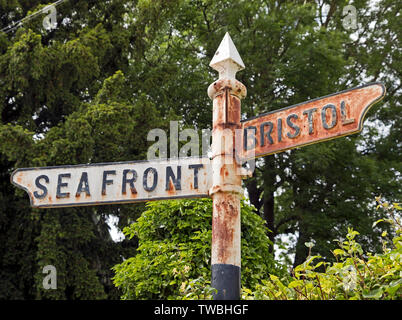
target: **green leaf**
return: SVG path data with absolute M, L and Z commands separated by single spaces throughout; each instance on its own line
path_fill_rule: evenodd
M 389 294 L 391 297 L 395 295 L 395 294 L 398 290 L 400 287 L 400 283 L 399 285 L 391 287 L 387 287 L 386 290 Z
M 272 274 L 270 274 L 270 278 L 271 280 L 276 282 L 279 281 L 279 278 L 276 276 Z
M 372 224 L 372 228 L 373 228 L 380 222 L 384 221 L 384 219 L 380 219 L 378 220 Z
M 340 255 L 345 255 L 345 251 L 341 249 L 337 249 L 333 250 L 333 253 L 335 256 Z
M 288 284 L 288 288 L 294 288 L 302 285 L 304 283 L 300 280 L 295 280 L 293 281 Z
M 362 294 L 364 298 L 373 299 L 380 299 L 383 293 L 383 289 L 382 287 L 377 289 L 372 289 L 371 291 L 365 290 L 364 289 Z
M 402 279 L 397 279 L 399 280 L 392 281 L 386 289 L 386 290 L 392 297 L 395 294 L 400 287 L 402 283 Z
M 398 210 L 402 210 L 401 204 L 399 203 L 393 203 L 393 207 Z

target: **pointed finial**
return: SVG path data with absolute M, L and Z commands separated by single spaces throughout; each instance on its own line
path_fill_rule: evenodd
M 210 67 L 214 69 L 219 72 L 219 79 L 225 78 L 234 79 L 237 71 L 244 70 L 245 66 L 231 38 L 227 31 L 210 63 Z

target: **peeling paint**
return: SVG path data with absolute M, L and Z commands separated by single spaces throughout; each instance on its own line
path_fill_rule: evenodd
M 208 93 L 213 102 L 212 158 L 212 186 L 209 192 L 213 200 L 212 243 L 212 264 L 228 264 L 240 267 L 240 198 L 243 191 L 241 185 L 241 177 L 238 173 L 241 166 L 236 160 L 235 156 L 236 136 L 236 130 L 241 129 L 241 99 L 245 97 L 246 93 L 246 87 L 235 79 L 227 79 L 223 78 L 213 83 L 208 89 Z

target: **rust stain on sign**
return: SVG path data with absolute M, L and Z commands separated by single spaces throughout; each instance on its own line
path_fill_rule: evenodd
M 212 183 L 211 178 L 211 166 L 209 158 L 188 157 L 188 158 L 165 159 L 148 161 L 122 162 L 35 168 L 24 168 L 15 170 L 11 177 L 11 183 L 25 190 L 28 194 L 33 207 L 62 207 L 96 205 L 101 205 L 115 203 L 126 203 L 173 198 L 208 197 Z
M 385 96 L 385 87 L 380 83 L 374 83 L 343 91 L 257 116 L 242 122 L 242 133 L 241 146 L 237 145 L 237 156 L 242 160 L 247 160 L 280 152 L 297 147 L 316 143 L 352 134 L 361 131 L 364 117 L 370 107 Z

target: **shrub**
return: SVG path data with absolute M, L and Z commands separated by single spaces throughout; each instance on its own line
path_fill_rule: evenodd
M 268 299 L 327 300 L 331 299 L 341 300 L 348 299 L 352 300 L 361 299 L 401 299 L 402 295 L 401 289 L 402 279 L 402 243 L 400 218 L 396 212 L 402 208 L 396 203 L 390 205 L 386 202 L 381 202 L 381 198 L 376 198 L 378 205 L 377 209 L 382 208 L 387 211 L 387 218 L 378 220 L 373 225 L 373 229 L 379 222 L 386 222 L 391 224 L 395 232 L 392 242 L 387 240 L 387 231 L 382 232 L 383 242 L 383 252 L 379 254 L 364 253 L 356 238 L 360 234 L 350 227 L 345 241 L 339 241 L 339 248 L 334 250 L 333 253 L 338 261 L 331 264 L 319 260 L 319 256 L 308 256 L 305 262 L 294 269 L 292 277 L 279 277 L 275 275 L 271 275 L 256 286 L 256 290 L 243 289 L 242 299 Z M 325 268 L 325 272 L 317 272 L 317 268 Z M 311 249 L 313 243 L 305 243 Z
M 136 255 L 115 266 L 114 284 L 122 290 L 123 294 L 122 299 L 210 299 L 214 290 L 210 285 L 211 241 L 212 203 L 211 199 L 192 200 L 151 201 L 147 205 L 147 209 L 137 221 L 124 229 L 125 236 L 131 237 L 138 236 L 139 246 Z M 281 271 L 275 263 L 272 255 L 269 251 L 270 240 L 267 236 L 268 229 L 264 226 L 264 221 L 253 211 L 253 207 L 242 202 L 241 207 L 242 240 L 241 244 L 242 256 L 242 285 L 252 289 L 263 279 L 272 274 L 280 275 Z

